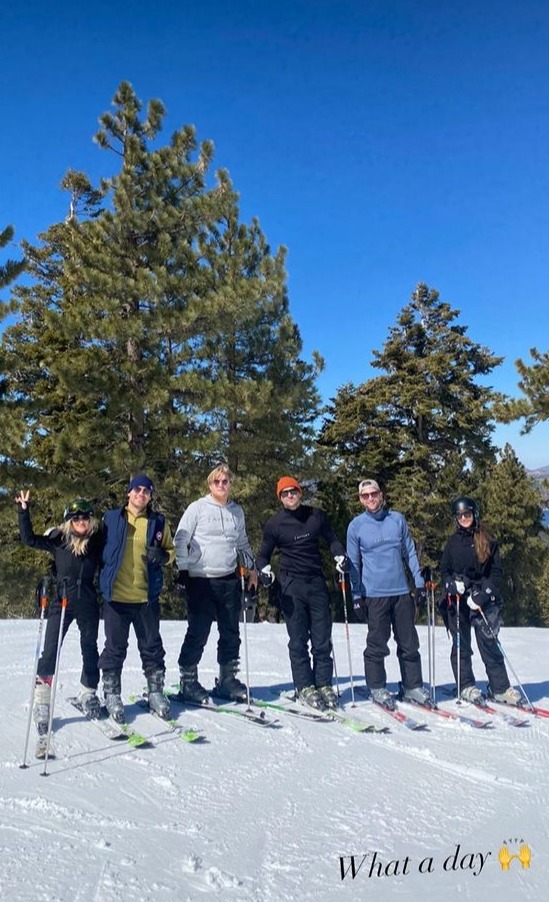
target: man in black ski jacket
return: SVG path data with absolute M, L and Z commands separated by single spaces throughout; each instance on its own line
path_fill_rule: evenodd
M 349 569 L 345 549 L 335 534 L 325 514 L 321 509 L 302 504 L 302 488 L 293 477 L 283 476 L 277 482 L 276 493 L 284 508 L 266 522 L 257 562 L 260 580 L 265 587 L 271 585 L 275 578 L 269 561 L 276 548 L 280 551 L 280 602 L 289 637 L 288 645 L 293 679 L 298 696 L 305 703 L 315 708 L 336 707 L 337 701 L 332 685 L 333 664 L 331 635 L 332 625 L 330 602 L 323 571 L 319 545 L 320 539 L 325 540 L 334 556 L 337 569 L 343 573 Z

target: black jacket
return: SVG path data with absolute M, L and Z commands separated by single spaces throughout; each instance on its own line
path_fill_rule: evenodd
M 346 554 L 345 549 L 335 534 L 323 510 L 307 505 L 301 505 L 294 511 L 282 510 L 268 520 L 264 528 L 262 543 L 256 563 L 260 570 L 270 562 L 271 556 L 276 547 L 280 550 L 280 572 L 305 577 L 322 575 L 323 571 L 319 545 L 320 537 L 325 540 L 334 556 Z
M 486 561 L 482 564 L 478 561 L 475 553 L 472 533 L 459 527 L 456 531 L 448 540 L 443 553 L 440 568 L 443 591 L 447 580 L 461 576 L 465 578 L 466 585 L 475 584 L 480 585 L 484 579 L 488 581 L 498 597 L 500 593 L 500 585 L 502 574 L 502 567 L 498 544 L 495 540 L 491 544 L 490 553 Z
M 22 542 L 29 547 L 48 552 L 53 555 L 58 598 L 62 590 L 63 583 L 66 579 L 67 597 L 70 603 L 76 602 L 80 599 L 95 600 L 97 596 L 94 580 L 101 559 L 102 543 L 102 535 L 98 532 L 91 536 L 85 555 L 76 556 L 63 542 L 63 533 L 58 529 L 54 529 L 47 535 L 36 535 L 33 530 L 29 510 L 19 508 L 18 513 L 20 537 Z

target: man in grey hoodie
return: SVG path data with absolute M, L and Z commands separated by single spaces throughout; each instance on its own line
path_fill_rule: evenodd
M 217 656 L 220 669 L 214 692 L 221 697 L 236 700 L 246 700 L 246 686 L 237 679 L 239 650 L 240 646 L 239 623 L 241 607 L 241 593 L 237 570 L 238 558 L 243 559 L 250 572 L 248 587 L 257 587 L 257 575 L 253 553 L 246 532 L 244 514 L 241 506 L 228 498 L 234 476 L 227 465 L 220 465 L 210 473 L 207 480 L 209 491 L 207 495 L 191 503 L 182 516 L 174 538 L 179 579 L 187 588 L 188 626 L 178 660 L 180 672 L 180 698 L 196 704 L 207 703 L 209 692 L 198 682 L 198 665 L 207 642 L 213 621 L 217 620 L 219 634 Z

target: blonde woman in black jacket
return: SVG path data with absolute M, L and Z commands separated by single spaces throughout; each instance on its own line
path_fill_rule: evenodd
M 63 639 L 71 623 L 76 619 L 80 632 L 80 640 L 83 663 L 79 697 L 83 707 L 90 716 L 99 717 L 100 707 L 96 692 L 99 681 L 97 637 L 100 617 L 95 581 L 102 550 L 102 536 L 91 503 L 83 499 L 77 499 L 65 508 L 62 523 L 45 535 L 36 535 L 33 529 L 29 511 L 30 491 L 21 491 L 17 497 L 20 538 L 26 546 L 52 554 L 57 587 L 49 608 L 44 646 L 38 665 L 33 714 L 40 735 L 48 722 L 52 678 L 54 672 L 61 617 L 61 595 L 64 590 L 68 601 L 63 626 Z

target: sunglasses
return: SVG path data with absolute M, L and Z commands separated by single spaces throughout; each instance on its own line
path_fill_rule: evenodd
M 458 520 L 463 519 L 475 518 L 474 517 L 473 511 L 469 510 L 467 511 L 460 512 L 456 515 Z
M 298 489 L 292 488 L 294 489 L 289 489 L 281 491 L 281 497 L 290 497 L 295 495 L 299 495 L 300 493 Z
M 139 494 L 150 495 L 152 494 L 150 490 L 150 489 L 140 486 L 132 490 L 136 493 L 134 494 Z
M 222 479 L 216 478 L 218 479 L 213 479 L 212 482 L 217 485 L 228 485 L 230 482 L 230 480 L 225 478 L 226 479 Z
M 70 516 L 70 520 L 78 522 L 85 521 L 91 521 L 91 513 L 79 512 Z
M 360 498 L 374 498 L 378 497 L 380 493 L 378 491 L 375 491 L 371 492 L 366 492 L 360 493 Z

